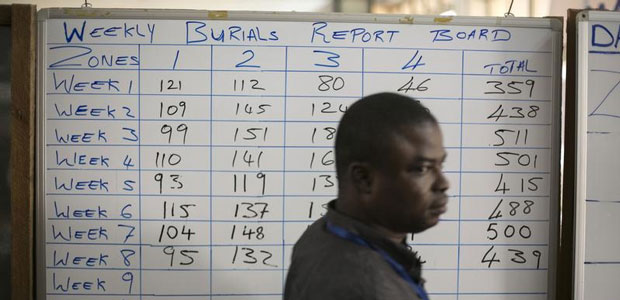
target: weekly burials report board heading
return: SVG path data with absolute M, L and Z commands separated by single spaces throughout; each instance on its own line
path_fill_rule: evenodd
M 205 21 L 185 21 L 185 28 L 173 28 L 167 27 L 160 29 L 156 28 L 156 23 L 134 23 L 123 21 L 113 25 L 104 27 L 84 21 L 80 23 L 63 21 L 64 39 L 65 43 L 86 43 L 98 41 L 107 42 L 135 42 L 152 44 L 162 40 L 159 36 L 172 32 L 184 34 L 184 41 L 167 36 L 163 38 L 167 42 L 190 44 L 209 43 L 261 43 L 268 44 L 280 41 L 283 35 L 277 26 L 255 26 L 250 22 L 222 22 L 242 25 L 226 25 L 214 26 Z M 376 25 L 371 28 L 363 27 L 341 26 L 343 24 L 323 22 L 313 22 L 304 30 L 295 34 L 301 37 L 306 35 L 310 43 L 315 45 L 320 44 L 328 45 L 334 43 L 339 45 L 348 44 L 367 44 L 378 43 L 397 44 L 397 39 L 411 38 L 412 36 L 397 30 L 397 26 L 382 25 Z M 473 28 L 465 30 L 458 30 L 446 28 L 440 29 L 435 28 L 428 31 L 428 36 L 431 42 L 447 42 L 456 40 L 501 42 L 510 40 L 512 35 L 510 31 L 506 29 Z M 290 36 L 286 36 L 282 41 L 286 42 L 290 40 Z

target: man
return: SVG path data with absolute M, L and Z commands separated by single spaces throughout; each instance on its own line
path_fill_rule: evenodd
M 417 101 L 407 97 L 391 93 L 382 93 L 366 97 L 353 104 L 342 117 L 337 133 L 335 146 L 337 175 L 339 181 L 338 198 L 328 204 L 328 213 L 309 227 L 294 247 L 291 265 L 288 273 L 284 295 L 284 300 L 367 300 L 428 299 L 421 276 L 421 263 L 414 253 L 409 250 L 405 241 L 407 233 L 418 233 L 438 224 L 440 214 L 446 213 L 448 183 L 442 172 L 442 164 L 446 156 L 438 123 L 428 110 Z

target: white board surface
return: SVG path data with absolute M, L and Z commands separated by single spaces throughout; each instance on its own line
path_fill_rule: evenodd
M 620 161 L 617 154 L 620 149 L 620 54 L 617 41 L 620 37 L 620 13 L 586 11 L 578 13 L 578 52 L 577 63 L 578 116 L 581 126 L 578 131 L 578 167 L 577 172 L 579 187 L 576 208 L 576 257 L 575 298 L 592 300 L 617 298 L 620 289 L 617 278 L 620 273 L 620 235 L 616 232 L 620 226 L 620 198 L 615 188 L 620 177 Z
M 416 16 L 329 15 L 175 11 L 43 10 L 40 20 L 39 87 L 38 233 L 38 293 L 44 299 L 281 299 L 292 247 L 305 228 L 324 213 L 323 205 L 337 195 L 332 146 L 337 122 L 349 104 L 363 96 L 382 91 L 398 92 L 420 99 L 439 119 L 448 155 L 444 168 L 451 185 L 449 210 L 437 226 L 408 241 L 423 258 L 428 291 L 433 299 L 476 299 L 495 300 L 553 299 L 558 212 L 561 25 L 554 19 L 486 18 L 439 18 Z

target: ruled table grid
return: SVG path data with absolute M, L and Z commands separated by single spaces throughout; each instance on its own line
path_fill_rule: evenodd
M 549 254 L 553 128 L 551 91 L 544 89 L 552 84 L 550 51 L 496 50 L 451 47 L 355 46 L 238 43 L 234 45 L 211 43 L 196 45 L 169 43 L 77 43 L 93 52 L 83 58 L 83 67 L 61 62 L 54 47 L 65 43 L 47 42 L 48 52 L 53 66 L 46 66 L 47 87 L 45 93 L 46 208 L 47 296 L 51 299 L 281 299 L 293 245 L 306 228 L 325 213 L 325 204 L 337 197 L 334 144 L 337 123 L 349 105 L 361 97 L 386 90 L 416 97 L 437 116 L 448 157 L 443 168 L 450 184 L 448 213 L 442 216 L 438 225 L 425 232 L 408 237 L 407 242 L 422 258 L 427 288 L 433 299 L 537 299 L 546 296 Z M 102 65 L 109 55 L 114 67 Z

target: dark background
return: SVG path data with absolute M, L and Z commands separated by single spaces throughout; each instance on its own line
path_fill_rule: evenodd
M 11 44 L 10 33 L 10 27 L 6 26 L 0 26 L 0 299 L 10 299 L 10 270 L 11 228 L 9 175 L 10 135 L 10 48 Z

